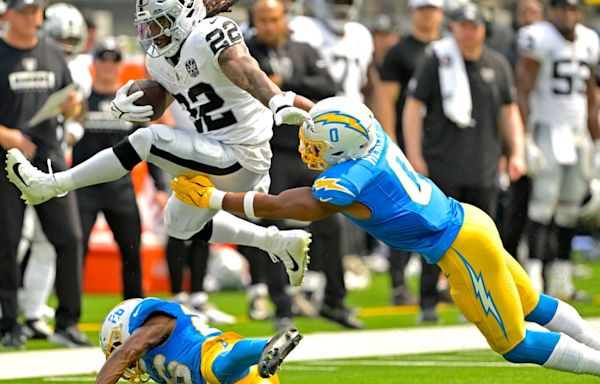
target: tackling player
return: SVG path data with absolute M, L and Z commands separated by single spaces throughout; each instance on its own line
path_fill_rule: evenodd
M 54 174 L 38 171 L 17 149 L 7 152 L 7 167 L 10 179 L 22 191 L 24 199 L 30 204 L 38 204 L 72 190 L 115 180 L 123 176 L 143 160 L 153 163 L 174 176 L 204 174 L 223 189 L 235 191 L 268 190 L 271 152 L 269 144 L 273 122 L 297 125 L 310 118 L 307 112 L 294 106 L 297 99 L 307 111 L 313 103 L 290 92 L 285 94 L 269 79 L 249 53 L 236 23 L 216 14 L 228 9 L 234 0 L 137 0 L 135 23 L 139 33 L 139 39 L 146 50 L 148 71 L 187 111 L 198 132 L 172 129 L 164 125 L 153 125 L 136 131 L 114 147 L 101 151 L 91 158 L 67 171 Z M 181 239 L 198 239 L 212 243 L 231 243 L 261 248 L 269 253 L 273 261 L 283 261 L 293 286 L 301 283 L 308 261 L 309 234 L 303 230 L 280 231 L 275 227 L 263 228 L 229 214 L 207 209 L 191 209 L 172 195 L 164 209 L 165 223 L 169 236 Z M 138 106 L 134 104 L 144 93 L 140 91 L 128 96 L 132 81 L 118 90 L 110 108 L 116 118 L 133 122 L 148 122 L 153 114 L 152 105 Z
M 437 263 L 448 278 L 453 299 L 466 318 L 477 326 L 492 348 L 507 360 L 516 363 L 533 363 L 565 371 L 600 375 L 600 336 L 570 305 L 535 290 L 523 269 L 504 249 L 494 222 L 481 210 L 448 197 L 430 180 L 414 171 L 403 153 L 385 133 L 368 108 L 344 98 L 330 98 L 316 104 L 310 113 L 314 123 L 304 124 L 300 130 L 300 151 L 302 159 L 309 168 L 323 171 L 314 182 L 312 189 L 307 187 L 287 190 L 276 196 L 256 193 L 225 193 L 210 185 L 210 181 L 201 177 L 190 178 L 182 177 L 172 184 L 175 193 L 180 199 L 193 205 L 242 213 L 249 217 L 285 218 L 312 221 L 340 212 L 356 225 L 393 248 L 420 253 L 428 263 Z M 525 329 L 525 319 L 544 326 L 551 332 L 541 332 Z M 522 151 L 515 151 L 513 156 L 521 156 Z
M 191 313 L 183 305 L 154 298 L 131 299 L 121 303 L 111 310 L 104 320 L 101 328 L 100 339 L 101 347 L 107 358 L 96 379 L 96 384 L 113 384 L 123 378 L 133 383 L 145 382 L 148 376 L 158 383 L 213 384 L 255 384 L 280 383 L 276 373 L 285 358 L 303 338 L 295 328 L 286 329 L 270 339 L 244 339 L 240 335 L 230 332 L 224 333 L 214 328 L 210 328 L 196 315 Z

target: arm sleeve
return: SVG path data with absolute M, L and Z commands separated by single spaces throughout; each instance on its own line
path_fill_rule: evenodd
M 425 103 L 433 97 L 434 83 L 439 78 L 438 69 L 439 64 L 436 56 L 431 49 L 429 50 L 426 57 L 411 80 L 408 87 L 409 95 Z
M 292 77 L 283 81 L 282 88 L 285 90 L 290 90 L 302 95 L 312 100 L 319 100 L 336 95 L 336 85 L 328 71 L 325 61 L 321 58 L 316 50 L 306 43 L 295 44 L 298 49 L 302 49 L 305 66 L 299 66 L 306 68 L 306 73 L 294 73 Z

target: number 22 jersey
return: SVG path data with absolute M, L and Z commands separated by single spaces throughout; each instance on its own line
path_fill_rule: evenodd
M 363 220 L 345 215 L 357 226 L 393 248 L 420 253 L 428 263 L 437 263 L 456 238 L 464 219 L 464 210 L 459 202 L 446 196 L 431 180 L 415 172 L 403 153 L 387 136 L 377 123 L 377 142 L 369 155 L 360 159 L 344 161 L 324 171 L 315 181 L 312 188 L 314 197 L 320 201 L 345 207 L 356 201 L 370 208 L 372 215 L 369 219 Z
M 182 45 L 176 63 L 165 57 L 154 58 L 147 55 L 146 64 L 149 74 L 164 87 L 187 111 L 198 132 L 231 147 L 238 155 L 239 162 L 246 168 L 258 173 L 266 172 L 270 165 L 271 153 L 261 146 L 262 152 L 254 146 L 268 142 L 272 136 L 273 115 L 269 109 L 247 92 L 235 85 L 222 71 L 219 64 L 219 57 L 224 50 L 235 44 L 241 44 L 246 48 L 242 35 L 236 23 L 228 18 L 218 16 L 201 20 L 194 28 Z

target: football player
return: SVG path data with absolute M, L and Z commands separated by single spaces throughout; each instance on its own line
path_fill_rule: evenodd
M 310 113 L 313 121 L 301 126 L 299 152 L 309 168 L 322 171 L 312 186 L 287 190 L 276 196 L 252 192 L 224 194 L 211 185 L 209 180 L 198 176 L 192 179 L 182 177 L 172 184 L 176 195 L 191 205 L 243 213 L 249 217 L 284 218 L 313 221 L 340 212 L 356 225 L 393 248 L 420 253 L 427 262 L 438 264 L 448 279 L 454 301 L 466 318 L 477 326 L 493 350 L 504 356 L 506 360 L 517 363 L 533 363 L 560 370 L 600 375 L 600 335 L 568 304 L 536 291 L 523 269 L 504 249 L 493 220 L 481 210 L 448 197 L 429 179 L 415 172 L 403 153 L 386 134 L 367 107 L 344 98 L 330 98 L 317 103 Z M 526 329 L 525 320 L 545 326 L 550 332 L 540 332 Z M 520 150 L 512 156 L 523 156 Z
M 137 0 L 135 22 L 141 43 L 146 51 L 148 72 L 157 81 L 186 109 L 198 132 L 172 129 L 164 125 L 154 125 L 138 130 L 113 148 L 104 150 L 70 170 L 54 174 L 40 172 L 16 149 L 6 154 L 9 177 L 23 193 L 23 198 L 30 204 L 37 204 L 75 189 L 119 179 L 144 159 L 153 163 L 175 176 L 201 174 L 208 176 L 221 188 L 234 191 L 267 190 L 270 182 L 268 173 L 271 155 L 269 144 L 273 123 L 299 124 L 311 118 L 306 111 L 294 106 L 295 101 L 307 111 L 313 103 L 290 92 L 284 94 L 267 76 L 249 54 L 236 22 L 216 14 L 227 9 L 236 0 Z M 284 261 L 292 286 L 300 285 L 308 262 L 307 254 L 310 235 L 303 230 L 280 231 L 275 227 L 263 228 L 229 214 L 207 209 L 191 209 L 172 195 L 164 211 L 165 224 L 169 235 L 181 239 L 199 239 L 212 243 L 230 243 L 258 247 L 268 252 L 273 261 Z M 141 123 L 148 122 L 154 113 L 152 104 L 140 106 L 133 104 L 145 94 L 141 90 L 128 96 L 132 80 L 118 91 L 110 109 L 118 119 Z
M 135 384 L 146 381 L 148 376 L 158 383 L 215 384 L 237 383 L 242 384 L 278 384 L 279 380 L 276 373 L 285 358 L 303 338 L 295 328 L 286 329 L 270 339 L 246 339 L 237 334 L 229 332 L 223 333 L 217 329 L 208 327 L 202 320 L 182 305 L 154 298 L 131 299 L 121 303 L 111 310 L 104 320 L 101 328 L 100 341 L 101 347 L 107 358 L 96 379 L 96 384 L 113 384 L 123 378 Z
M 551 0 L 547 20 L 534 23 L 520 30 L 518 43 L 521 56 L 517 68 L 518 100 L 522 115 L 528 126 L 530 155 L 528 167 L 532 178 L 532 189 L 528 212 L 530 223 L 528 272 L 541 287 L 542 262 L 552 262 L 548 267 L 546 291 L 550 294 L 566 299 L 577 299 L 579 295 L 572 282 L 573 266 L 570 260 L 571 245 L 577 220 L 579 207 L 587 192 L 588 182 L 586 173 L 591 144 L 590 137 L 596 141 L 596 153 L 600 148 L 600 132 L 598 128 L 598 112 L 595 99 L 596 85 L 595 68 L 599 59 L 599 40 L 595 32 L 579 23 L 582 16 L 579 0 Z M 557 245 L 550 248 L 549 231 L 554 231 Z

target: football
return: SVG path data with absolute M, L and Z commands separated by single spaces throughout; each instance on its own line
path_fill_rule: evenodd
M 167 106 L 168 93 L 156 80 L 143 79 L 139 80 L 136 80 L 129 89 L 128 96 L 138 91 L 143 91 L 144 95 L 133 103 L 136 105 L 153 105 L 154 114 L 150 119 L 154 121 L 162 116 Z

